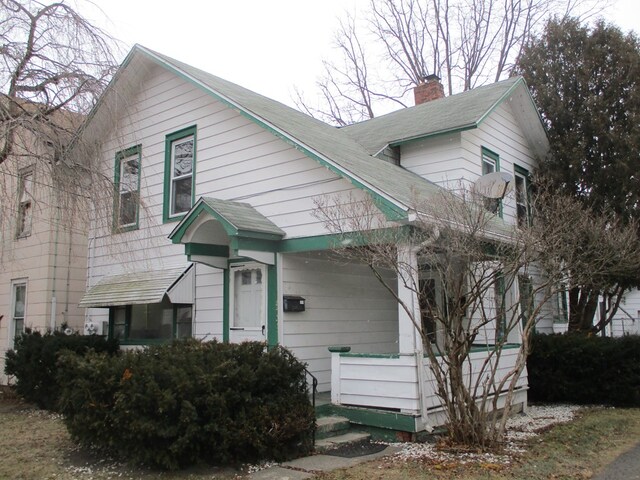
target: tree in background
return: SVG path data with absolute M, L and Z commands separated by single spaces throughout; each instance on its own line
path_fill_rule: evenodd
M 545 20 L 554 15 L 564 17 L 581 14 L 583 19 L 602 11 L 609 2 L 586 0 L 371 0 L 361 23 L 352 15 L 347 15 L 340 23 L 335 35 L 335 43 L 341 58 L 335 61 L 324 61 L 324 73 L 317 83 L 320 98 L 317 105 L 311 104 L 299 90 L 296 101 L 298 108 L 329 123 L 342 126 L 373 117 L 378 108 L 402 107 L 407 106 L 406 94 L 415 86 L 425 82 L 428 75 L 435 74 L 442 78 L 448 95 L 507 77 L 521 51 L 534 33 L 543 27 Z
M 551 187 L 576 197 L 584 206 L 623 223 L 640 219 L 640 60 L 640 42 L 633 33 L 624 34 L 616 27 L 599 21 L 592 27 L 582 25 L 578 19 L 555 19 L 548 22 L 544 32 L 523 50 L 515 71 L 525 77 L 548 130 L 551 147 L 550 155 L 541 163 L 540 170 L 551 180 Z M 621 269 L 592 283 L 573 283 L 569 285 L 569 329 L 575 331 L 602 330 L 615 315 L 623 295 L 630 288 L 640 286 L 640 274 L 638 270 Z M 606 235 L 608 232 L 595 232 L 595 228 L 608 228 L 605 222 L 582 235 Z M 604 300 L 601 316 L 593 325 L 599 298 Z M 578 242 L 591 240 L 587 238 L 576 238 Z
M 106 87 L 118 63 L 114 56 L 115 43 L 107 34 L 84 18 L 64 1 L 48 4 L 37 1 L 0 0 L 0 50 L 2 54 L 0 65 L 0 161 L 0 221 L 5 239 L 12 239 L 21 228 L 15 225 L 28 210 L 35 211 L 42 207 L 51 206 L 57 209 L 54 222 L 72 227 L 74 214 L 89 211 L 84 207 L 80 208 L 76 202 L 105 198 L 104 191 L 112 192 L 107 178 L 102 182 L 87 182 L 88 173 L 92 171 L 91 156 L 79 148 L 77 130 L 85 115 L 91 110 Z M 66 154 L 70 144 L 75 144 L 78 161 L 74 161 Z M 101 190 L 102 195 L 92 195 L 89 191 L 90 186 Z M 34 189 L 41 193 L 48 191 L 48 195 L 34 195 Z

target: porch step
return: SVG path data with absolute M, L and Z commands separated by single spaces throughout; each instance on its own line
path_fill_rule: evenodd
M 370 438 L 370 434 L 366 433 L 352 432 L 327 438 L 316 440 L 315 447 L 316 452 L 321 453 L 335 448 L 368 440 Z
M 323 439 L 344 434 L 350 427 L 350 423 L 347 418 L 338 416 L 329 416 L 318 418 L 317 420 L 316 439 Z

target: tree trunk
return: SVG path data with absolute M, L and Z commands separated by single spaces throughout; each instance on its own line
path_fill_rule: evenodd
M 590 332 L 593 328 L 593 320 L 597 308 L 598 302 L 599 291 L 591 287 L 585 286 L 571 288 L 569 292 L 569 323 L 568 328 L 569 332 Z

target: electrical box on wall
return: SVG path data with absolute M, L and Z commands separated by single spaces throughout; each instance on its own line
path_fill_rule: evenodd
M 283 308 L 284 312 L 300 312 L 305 311 L 305 302 L 306 304 L 305 298 L 300 296 L 290 295 L 284 295 L 283 298 Z

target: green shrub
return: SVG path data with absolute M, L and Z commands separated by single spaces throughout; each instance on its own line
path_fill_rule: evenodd
M 303 365 L 287 350 L 280 348 L 266 349 L 262 343 L 229 344 L 186 340 L 163 346 L 153 346 L 146 350 L 124 352 L 120 357 L 109 357 L 103 354 L 90 354 L 83 358 L 71 355 L 60 357 L 66 376 L 60 380 L 63 388 L 61 407 L 68 428 L 73 437 L 82 443 L 106 448 L 121 458 L 169 469 L 174 469 L 201 462 L 213 464 L 230 464 L 270 459 L 279 461 L 308 453 L 312 447 L 312 430 L 315 420 L 314 411 L 309 401 Z
M 580 404 L 603 404 L 617 406 L 640 406 L 640 336 L 627 336 L 616 338 L 608 338 L 570 334 L 568 335 L 537 335 L 533 337 L 532 350 L 527 363 L 529 379 L 529 400 L 534 401 L 557 402 L 568 402 Z
M 15 338 L 14 349 L 7 352 L 5 366 L 5 374 L 16 377 L 14 387 L 17 393 L 25 400 L 36 404 L 41 408 L 56 411 L 60 389 L 56 380 L 58 371 L 57 360 L 61 351 L 68 350 L 78 355 L 85 355 L 88 351 L 107 352 L 114 355 L 119 349 L 118 342 L 94 335 L 84 336 L 76 334 L 68 335 L 58 331 L 42 333 L 28 330 Z

